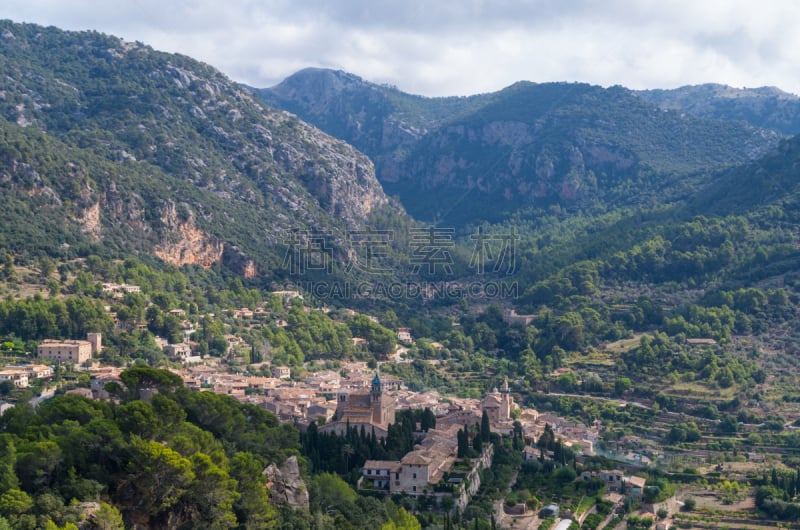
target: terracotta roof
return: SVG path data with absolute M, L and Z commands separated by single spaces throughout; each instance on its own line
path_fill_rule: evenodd
M 430 458 L 423 455 L 418 452 L 414 451 L 404 456 L 401 462 L 405 465 L 418 465 L 427 466 L 430 462 Z
M 401 463 L 397 461 L 367 460 L 364 465 L 362 469 L 387 469 L 391 471 L 400 468 Z
M 646 484 L 646 478 L 642 477 L 641 477 L 632 476 L 627 478 L 627 482 L 628 482 L 632 485 L 643 489 Z

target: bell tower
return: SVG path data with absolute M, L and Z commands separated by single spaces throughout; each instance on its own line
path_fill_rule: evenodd
M 376 372 L 371 384 L 371 398 L 373 403 L 380 400 L 382 393 L 382 383 L 380 379 L 379 374 Z

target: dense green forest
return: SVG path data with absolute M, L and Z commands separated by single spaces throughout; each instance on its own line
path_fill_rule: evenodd
M 146 367 L 131 368 L 121 375 L 126 388 L 118 390 L 120 404 L 96 402 L 74 395 L 57 396 L 34 409 L 21 404 L 0 417 L 3 459 L 0 511 L 14 528 L 43 528 L 49 520 L 59 525 L 79 522 L 84 508 L 80 503 L 103 498 L 111 502 L 92 516 L 96 528 L 119 528 L 120 513 L 125 521 L 154 528 L 190 525 L 195 528 L 264 528 L 280 526 L 280 516 L 267 499 L 261 470 L 270 462 L 278 462 L 299 451 L 298 433 L 289 425 L 280 426 L 275 417 L 259 408 L 241 404 L 230 398 L 209 393 L 195 393 L 184 388 L 179 376 Z M 139 393 L 156 389 L 157 393 L 148 401 L 138 400 Z

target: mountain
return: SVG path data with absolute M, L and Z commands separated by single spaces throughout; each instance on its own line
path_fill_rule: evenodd
M 620 206 L 648 204 L 687 194 L 688 177 L 755 158 L 777 143 L 778 135 L 743 123 L 703 119 L 673 111 L 665 111 L 621 87 L 604 88 L 578 83 L 517 83 L 496 93 L 460 98 L 426 98 L 404 94 L 394 88 L 372 84 L 348 73 L 314 69 L 300 71 L 275 87 L 258 91 L 268 104 L 285 109 L 356 146 L 372 158 L 386 193 L 398 195 L 408 212 L 421 219 L 458 224 L 481 220 L 500 221 L 521 208 L 548 208 L 551 204 L 574 210 L 606 211 Z
M 774 87 L 746 88 L 739 89 L 719 84 L 703 84 L 667 90 L 650 90 L 636 91 L 637 95 L 665 109 L 675 110 L 692 114 L 698 117 L 746 122 L 754 126 L 772 130 L 784 136 L 800 135 L 800 97 L 780 90 Z
M 540 263 L 547 262 L 551 269 L 570 266 L 582 260 L 604 259 L 608 261 L 606 272 L 613 277 L 636 281 L 644 280 L 653 286 L 663 281 L 691 282 L 709 291 L 732 285 L 738 288 L 764 287 L 759 282 L 769 278 L 772 285 L 792 282 L 800 271 L 800 249 L 798 230 L 800 223 L 800 135 L 785 140 L 758 159 L 712 173 L 705 180 L 705 184 L 684 201 L 668 207 L 610 215 L 610 223 L 597 218 L 587 220 L 588 229 L 575 231 L 576 238 L 563 237 L 557 240 L 558 250 L 544 247 L 535 260 L 520 265 L 520 269 L 544 269 Z M 626 256 L 638 264 L 622 266 L 617 259 Z M 636 268 L 644 263 L 646 272 Z
M 785 213 L 800 211 L 800 135 L 781 141 L 778 147 L 753 162 L 720 173 L 708 186 L 689 201 L 685 208 L 695 214 L 716 215 L 720 216 L 741 214 L 747 212 L 757 212 L 777 208 Z M 784 223 L 789 218 L 783 218 Z
M 107 257 L 153 255 L 173 265 L 225 266 L 246 276 L 279 274 L 290 240 L 313 231 L 327 232 L 332 252 L 346 253 L 346 231 L 375 226 L 375 216 L 406 215 L 388 200 L 376 178 L 372 161 L 355 149 L 284 112 L 265 108 L 257 98 L 210 66 L 184 56 L 159 52 L 144 45 L 93 32 L 70 32 L 2 20 L 0 30 L 0 202 L 5 213 L 0 228 L 0 245 L 18 256 L 45 254 L 65 259 L 94 253 Z
M 431 131 L 455 116 L 462 115 L 479 108 L 489 101 L 492 95 L 481 95 L 466 97 L 429 98 L 405 93 L 394 87 L 370 83 L 351 73 L 318 68 L 308 68 L 297 72 L 275 87 L 255 90 L 267 104 L 305 117 L 306 121 L 313 123 L 333 136 L 344 139 L 375 160 L 389 164 L 394 160 L 403 159 L 405 150 Z

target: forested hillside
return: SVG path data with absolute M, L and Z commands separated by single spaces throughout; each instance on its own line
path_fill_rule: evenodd
M 800 137 L 780 138 L 791 129 L 791 97 L 770 90 L 730 95 L 723 89 L 639 95 L 623 87 L 604 88 L 580 83 L 517 83 L 496 93 L 460 98 L 423 98 L 342 73 L 310 68 L 260 92 L 268 105 L 206 64 L 105 35 L 0 21 L 0 370 L 0 528 L 257 528 L 490 529 L 506 507 L 536 510 L 550 500 L 589 513 L 584 528 L 597 529 L 602 515 L 613 528 L 639 501 L 665 500 L 677 491 L 671 480 L 695 484 L 705 497 L 737 494 L 722 474 L 729 463 L 754 465 L 733 478 L 756 488 L 751 507 L 764 521 L 797 520 L 800 321 Z M 411 495 L 389 496 L 389 489 L 358 494 L 368 459 L 395 470 L 442 417 L 453 413 L 459 425 L 438 464 L 455 466 Z M 577 476 L 625 464 L 648 476 L 642 498 L 611 507 L 596 476 L 584 481 Z M 360 393 L 396 423 L 379 426 L 385 438 L 341 420 L 342 391 Z M 102 346 L 80 364 L 35 356 L 44 340 L 82 339 L 102 333 Z M 301 508 L 279 499 L 275 469 L 291 465 Z M 487 406 L 500 400 L 520 404 L 490 433 Z M 456 506 L 466 479 L 483 481 L 468 505 Z M 479 472 L 472 467 L 490 442 L 495 460 Z M 569 449 L 557 437 L 578 426 L 582 437 Z M 390 383 L 400 410 L 383 409 Z M 99 374 L 114 376 L 98 387 Z
M 130 43 L 94 32 L 73 33 L 33 25 L 0 23 L 0 121 L 3 136 L 0 173 L 4 218 L 0 231 L 0 244 L 20 258 L 45 254 L 64 259 L 93 253 L 109 257 L 129 254 L 154 255 L 173 265 L 223 266 L 243 276 L 278 277 L 293 232 L 319 231 L 330 234 L 330 248 L 344 256 L 347 230 L 365 229 L 389 215 L 404 215 L 388 201 L 374 175 L 372 163 L 352 148 L 283 113 L 266 109 L 249 94 L 211 67 L 183 56 L 157 52 L 141 43 Z
M 280 527 L 280 519 L 275 507 L 269 503 L 262 471 L 269 462 L 280 462 L 299 451 L 299 435 L 293 427 L 279 425 L 275 416 L 255 406 L 242 405 L 230 398 L 209 393 L 196 393 L 183 388 L 181 379 L 170 372 L 140 366 L 122 373 L 123 385 L 109 390 L 123 401 L 117 406 L 74 395 L 58 396 L 36 408 L 20 405 L 0 416 L 1 492 L 0 509 L 14 528 L 45 528 L 49 521 L 61 525 L 81 522 L 88 518 L 94 528 L 120 528 L 118 520 L 148 528 L 175 528 L 189 525 L 195 528 L 229 528 L 239 524 L 247 528 Z M 90 504 L 101 493 L 108 496 L 115 506 Z M 140 394 L 158 392 L 147 402 L 139 400 Z
M 517 83 L 498 92 L 465 98 L 425 98 L 404 94 L 396 89 L 371 84 L 347 73 L 305 69 L 273 88 L 259 91 L 266 101 L 296 113 L 302 118 L 364 150 L 375 162 L 378 176 L 388 193 L 398 195 L 408 211 L 419 219 L 453 225 L 486 220 L 497 222 L 526 207 L 546 208 L 554 204 L 572 211 L 584 210 L 596 214 L 627 206 L 650 206 L 684 196 L 690 182 L 709 170 L 754 159 L 778 142 L 776 133 L 737 122 L 702 119 L 659 108 L 622 87 L 603 88 L 577 83 Z

